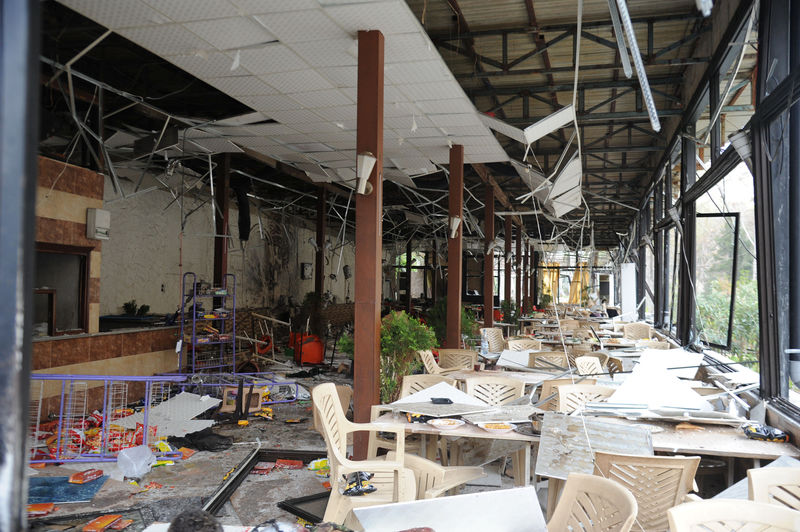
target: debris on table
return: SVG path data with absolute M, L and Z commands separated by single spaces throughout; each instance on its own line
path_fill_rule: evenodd
M 98 517 L 86 524 L 82 529 L 83 532 L 101 532 L 107 529 L 113 525 L 118 521 L 122 519 L 122 514 L 110 514 Z
M 77 472 L 69 477 L 68 482 L 74 484 L 84 484 L 88 482 L 92 481 L 103 476 L 103 471 L 99 469 L 88 469 L 88 470 Z
M 59 509 L 51 502 L 49 503 L 45 503 L 27 504 L 27 512 L 28 518 L 39 517 L 47 515 Z

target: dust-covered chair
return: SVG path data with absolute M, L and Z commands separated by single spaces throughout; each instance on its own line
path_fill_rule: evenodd
M 346 416 L 349 410 L 353 395 L 353 390 L 351 386 L 345 385 L 336 385 L 336 390 L 342 409 Z M 323 432 L 316 409 L 312 409 L 313 426 L 315 430 L 321 434 Z
M 588 356 L 580 356 L 575 359 L 575 367 L 579 375 L 596 375 L 604 373 L 600 360 L 596 357 Z
M 800 510 L 800 467 L 765 467 L 747 470 L 750 500 L 757 502 L 784 506 L 796 510 Z
M 415 374 L 413 375 L 407 375 L 403 376 L 400 392 L 400 398 L 402 398 L 430 387 L 443 382 L 452 386 L 456 386 L 456 380 L 443 375 L 433 374 Z
M 666 511 L 679 504 L 700 499 L 691 493 L 694 489 L 694 479 L 701 457 L 624 455 L 595 451 L 595 474 L 619 483 L 631 492 L 636 499 L 638 506 L 637 519 L 632 529 L 647 531 L 666 531 L 669 527 Z
M 423 364 L 427 373 L 435 375 L 443 375 L 465 369 L 461 367 L 441 367 L 437 362 L 431 350 L 421 350 L 416 352 Z
M 614 393 L 615 388 L 607 387 L 598 385 L 582 384 L 572 384 L 570 385 L 563 385 L 558 387 L 558 411 L 564 413 L 571 413 L 578 409 L 582 409 L 586 403 L 603 401 Z
M 549 379 L 542 382 L 539 395 L 539 400 L 534 406 L 542 410 L 551 411 L 558 411 L 558 388 L 561 386 L 576 384 L 576 379 L 570 378 L 561 378 L 559 379 Z M 583 378 L 579 384 L 593 385 L 597 383 L 596 379 L 590 378 Z
M 445 493 L 472 480 L 486 476 L 482 466 L 443 466 L 429 460 L 413 455 L 405 455 L 404 465 L 414 471 L 416 480 L 416 499 L 427 499 L 439 497 Z M 394 460 L 395 452 L 388 452 L 387 459 Z
M 635 340 L 650 340 L 652 332 L 652 327 L 646 323 L 638 322 L 636 323 L 630 323 L 623 326 L 623 338 Z
M 476 351 L 469 349 L 443 349 L 438 349 L 439 359 L 439 366 L 446 368 L 458 368 L 468 370 L 473 369 L 478 363 L 478 354 Z
M 351 473 L 362 471 L 375 474 L 369 482 L 377 488 L 375 492 L 358 496 L 346 496 L 339 492 L 339 486 L 333 486 L 323 520 L 343 524 L 351 510 L 356 507 L 414 500 L 416 495 L 416 484 L 414 471 L 404 465 L 405 452 L 403 427 L 384 424 L 378 425 L 367 423 L 352 423 L 345 418 L 334 383 L 325 383 L 317 386 L 312 390 L 312 401 L 326 445 L 332 480 L 336 483 Z M 374 459 L 355 461 L 347 458 L 347 435 L 356 431 L 379 432 L 390 432 L 395 434 L 396 447 L 394 460 Z
M 524 338 L 522 339 L 512 339 L 508 340 L 508 349 L 512 351 L 541 350 L 542 346 L 541 341 L 537 339 Z
M 710 531 L 743 532 L 757 531 L 762 532 L 797 532 L 800 528 L 800 512 L 775 505 L 745 500 L 725 499 L 710 499 L 701 501 L 685 503 L 667 510 L 670 532 L 703 532 Z
M 481 335 L 486 338 L 488 345 L 488 351 L 491 353 L 499 353 L 505 350 L 507 347 L 506 341 L 503 335 L 502 329 L 498 328 L 481 328 L 480 331 Z
M 465 392 L 469 395 L 474 397 L 489 405 L 502 405 L 510 402 L 523 396 L 525 383 L 521 380 L 503 377 L 487 376 L 485 377 L 474 377 L 465 379 Z
M 673 348 L 670 343 L 666 341 L 652 340 L 643 341 L 639 345 L 642 347 L 650 349 L 659 350 L 668 350 Z
M 555 370 L 566 370 L 570 365 L 566 353 L 558 351 L 551 351 L 547 352 L 535 352 L 529 353 L 528 367 L 533 369 L 548 370 L 552 371 Z
M 608 370 L 610 375 L 621 373 L 625 370 L 621 359 L 613 357 L 609 357 L 606 362 L 606 366 Z
M 629 491 L 614 481 L 591 475 L 570 473 L 565 483 L 563 492 L 547 526 L 548 530 L 560 532 L 564 531 L 599 532 L 628 532 L 632 527 L 637 511 L 637 501 Z

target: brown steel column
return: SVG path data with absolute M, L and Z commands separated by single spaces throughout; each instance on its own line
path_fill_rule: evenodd
M 370 152 L 376 157 L 377 161 L 369 179 L 373 191 L 367 195 L 356 195 L 355 310 L 354 333 L 354 421 L 359 422 L 369 422 L 371 405 L 379 404 L 380 344 L 380 310 L 382 281 L 381 270 L 382 246 L 382 176 L 383 142 L 384 74 L 384 37 L 380 31 L 358 31 L 357 128 L 357 153 Z M 353 451 L 356 459 L 365 459 L 367 454 L 368 434 L 361 432 L 355 434 Z
M 408 239 L 406 247 L 406 287 L 405 285 L 406 293 L 406 312 L 410 313 L 412 309 L 411 277 L 412 273 L 412 240 Z
M 528 285 L 528 299 L 529 311 L 535 304 L 534 296 L 535 290 L 535 277 L 534 272 L 536 272 L 535 255 L 533 246 L 531 245 L 528 252 L 530 265 L 530 271 Z
M 522 226 L 517 226 L 516 243 L 516 255 L 515 259 L 516 271 L 516 284 L 515 288 L 516 298 L 516 304 L 521 314 L 522 310 L 522 266 L 521 262 L 522 258 Z
M 494 267 L 494 249 L 485 253 L 484 262 L 484 284 L 483 288 L 484 296 L 484 327 L 493 327 L 493 311 Z M 495 238 L 494 219 L 494 192 L 492 187 L 487 184 L 485 194 L 485 251 Z
M 436 242 L 434 239 L 433 244 L 433 251 L 431 259 L 431 263 L 432 267 L 431 272 L 431 285 L 432 303 L 435 304 L 438 299 L 438 267 L 437 269 L 438 261 L 438 247 Z
M 464 145 L 453 145 L 449 154 L 449 168 L 450 174 L 448 208 L 448 225 L 447 229 L 448 239 L 447 272 L 446 344 L 447 348 L 459 348 L 461 339 L 461 315 L 463 259 L 462 247 L 463 223 L 463 184 L 464 162 Z M 455 217 L 462 219 L 457 231 L 455 238 L 450 238 L 450 220 Z
M 526 242 L 523 246 L 524 248 L 522 274 L 522 292 L 521 297 L 523 310 L 523 314 L 527 314 L 531 308 L 528 296 L 529 290 L 529 277 L 528 273 L 529 267 L 528 262 L 529 264 L 528 247 Z
M 222 214 L 216 217 L 215 235 L 217 235 L 214 239 L 214 257 L 213 268 L 214 286 L 221 286 L 224 277 L 227 273 L 228 245 L 226 236 L 228 229 L 229 214 L 230 180 L 230 154 L 226 153 L 223 157 L 221 166 L 215 178 L 215 196 L 214 200 Z
M 505 223 L 505 253 L 503 257 L 504 271 L 504 297 L 505 301 L 510 302 L 511 300 L 511 263 L 506 261 L 506 259 L 512 250 L 512 221 L 510 216 L 506 216 Z
M 316 235 L 317 249 L 315 255 L 315 292 L 320 302 L 324 292 L 324 261 L 325 223 L 325 217 L 327 206 L 327 190 L 324 188 L 320 188 L 317 206 Z

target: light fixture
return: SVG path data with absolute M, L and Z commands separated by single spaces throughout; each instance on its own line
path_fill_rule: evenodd
M 461 218 L 457 216 L 452 216 L 454 217 L 450 217 L 450 238 L 455 238 L 458 234 L 458 229 L 461 222 Z
M 357 154 L 357 177 L 358 181 L 357 194 L 365 194 L 367 190 L 367 182 L 372 171 L 377 161 L 376 157 L 370 152 L 365 152 Z

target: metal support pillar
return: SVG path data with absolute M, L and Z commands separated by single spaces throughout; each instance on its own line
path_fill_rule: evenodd
M 432 247 L 433 251 L 431 255 L 431 288 L 432 302 L 434 305 L 437 301 L 439 296 L 438 269 L 438 245 L 435 239 L 434 239 Z
M 381 262 L 382 256 L 382 183 L 383 149 L 384 71 L 384 37 L 380 31 L 358 31 L 357 132 L 357 153 L 370 152 L 378 159 L 368 179 L 373 191 L 369 194 L 356 196 L 355 308 L 354 333 L 354 422 L 369 422 L 371 406 L 380 402 L 379 384 L 380 380 L 380 313 L 382 278 Z M 356 459 L 366 459 L 368 440 L 368 434 L 361 432 L 354 435 L 353 453 Z
M 39 3 L 22 0 L 6 0 L 0 5 L 0 114 L 4 118 L 0 122 L 0 245 L 0 299 L 6 303 L 0 315 L 0 405 L 3 413 L 0 423 L 0 474 L 3 480 L 0 490 L 0 530 L 26 530 L 27 477 L 25 473 L 28 424 L 29 382 L 31 357 L 33 278 L 35 227 L 36 155 L 39 100 Z
M 515 258 L 516 280 L 515 292 L 516 294 L 516 303 L 519 313 L 522 313 L 523 304 L 522 283 L 522 226 L 517 226 L 516 241 L 516 254 Z
M 721 128 L 722 118 L 718 118 L 715 123 L 710 124 L 710 161 L 712 165 L 720 155 L 721 139 Z M 720 72 L 712 72 L 709 81 L 709 101 L 712 112 L 717 109 L 720 98 Z
M 511 262 L 506 259 L 512 251 L 512 221 L 510 216 L 506 216 L 505 221 L 505 243 L 504 250 L 505 252 L 502 261 L 504 268 L 504 300 L 510 303 L 511 299 Z
M 682 244 L 680 266 L 680 286 L 678 317 L 678 339 L 682 345 L 688 345 L 694 340 L 695 304 L 694 284 L 695 274 L 695 248 L 696 208 L 695 203 L 684 205 L 681 216 L 682 236 Z M 683 195 L 696 180 L 696 142 L 683 136 L 682 140 L 681 163 L 681 195 Z M 687 128 L 687 134 L 693 137 L 695 134 L 694 125 Z
M 645 289 L 647 270 L 646 259 L 646 245 L 643 241 L 647 231 L 647 223 L 648 219 L 647 214 L 648 210 L 646 208 L 640 211 L 637 235 L 637 242 L 638 246 L 637 255 L 636 296 L 636 303 L 638 311 L 638 319 L 644 321 L 645 318 L 646 306 L 643 302 L 646 298 L 646 289 Z
M 461 339 L 461 312 L 463 260 L 462 245 L 463 221 L 459 224 L 454 238 L 448 238 L 447 271 L 446 348 L 459 348 Z M 463 220 L 463 192 L 464 162 L 464 145 L 453 145 L 449 154 L 449 167 L 450 175 L 448 205 L 449 221 L 456 217 Z
M 529 269 L 530 273 L 528 274 L 529 278 L 528 283 L 528 310 L 531 310 L 535 303 L 534 293 L 535 289 L 535 277 L 537 270 L 536 266 L 534 246 L 531 244 L 528 251 L 530 267 Z
M 522 292 L 521 296 L 522 302 L 522 312 L 527 315 L 531 309 L 531 303 L 529 299 L 529 277 L 530 279 L 529 270 L 529 246 L 524 242 L 524 247 L 522 271 Z
M 325 262 L 325 248 L 324 244 L 325 240 L 325 221 L 327 206 L 327 188 L 320 187 L 317 205 L 316 236 L 317 248 L 315 254 L 315 292 L 318 301 L 321 301 L 324 293 L 324 284 L 325 274 L 324 270 Z
M 411 276 L 412 276 L 412 241 L 410 238 L 406 244 L 406 259 L 405 300 L 406 313 L 410 313 L 412 309 Z
M 654 230 L 654 246 L 655 250 L 654 257 L 654 294 L 655 298 L 654 303 L 654 324 L 657 329 L 663 327 L 664 307 L 665 298 L 664 294 L 666 270 L 664 267 L 664 230 Z M 654 197 L 654 220 L 661 220 L 663 215 L 663 184 L 659 183 L 655 188 Z
M 535 306 L 538 302 L 539 294 L 538 295 L 540 268 L 538 267 L 539 263 L 539 252 L 534 251 L 532 255 L 532 262 L 533 270 L 531 282 L 532 285 L 531 294 L 532 292 L 531 307 Z
M 485 189 L 485 206 L 484 210 L 485 222 L 485 245 L 483 291 L 484 299 L 484 327 L 488 328 L 493 327 L 494 295 L 494 250 L 489 248 L 495 238 L 494 215 L 494 189 L 487 183 Z
M 214 245 L 214 252 L 213 275 L 214 286 L 222 286 L 224 276 L 227 274 L 228 252 L 228 240 L 226 236 L 228 231 L 230 187 L 230 153 L 225 153 L 222 160 L 221 170 L 215 177 L 215 195 L 214 200 L 221 213 L 216 219 Z

